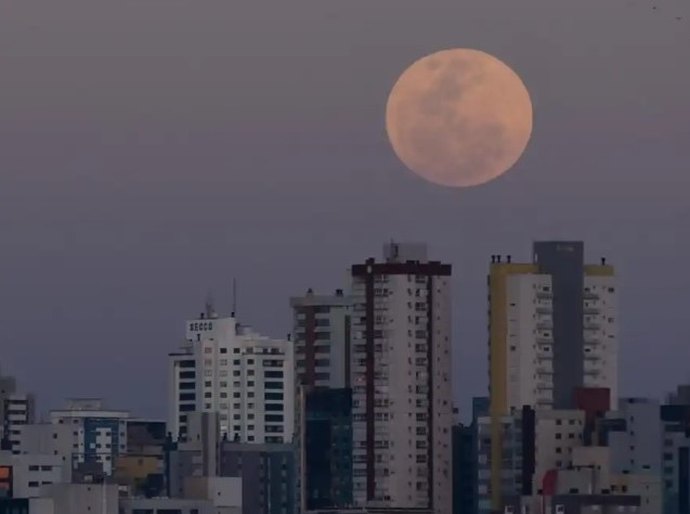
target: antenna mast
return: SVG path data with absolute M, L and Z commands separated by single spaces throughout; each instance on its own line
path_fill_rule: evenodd
M 232 316 L 236 318 L 237 308 L 237 286 L 236 279 L 237 278 L 233 277 L 232 286 Z

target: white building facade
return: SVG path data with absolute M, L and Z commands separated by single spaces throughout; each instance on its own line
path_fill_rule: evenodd
M 586 265 L 583 261 L 583 244 L 575 242 L 535 243 L 533 263 L 513 263 L 509 257 L 493 256 L 489 277 L 490 331 L 490 374 L 492 403 L 499 414 L 507 414 L 526 405 L 537 408 L 572 408 L 574 400 L 573 392 L 576 387 L 609 389 L 611 406 L 615 409 L 618 396 L 618 324 L 614 269 L 603 262 L 599 265 Z
M 445 514 L 451 512 L 452 499 L 451 436 L 452 414 L 451 365 L 451 328 L 450 265 L 427 261 L 425 245 L 393 244 L 384 247 L 385 262 L 376 263 L 373 258 L 352 267 L 352 328 L 351 379 L 353 391 L 353 501 L 358 506 L 398 508 L 422 508 Z
M 129 415 L 128 411 L 110 410 L 104 409 L 101 399 L 74 399 L 69 401 L 66 409 L 51 411 L 50 416 L 52 425 L 66 426 L 71 428 L 72 434 L 72 468 L 77 469 L 81 463 L 100 463 L 105 475 L 111 475 L 114 470 L 115 461 L 118 455 L 125 454 L 127 450 L 127 433 L 126 426 Z
M 294 429 L 294 354 L 292 344 L 288 341 L 268 338 L 238 324 L 234 317 L 220 318 L 209 310 L 197 319 L 187 322 L 186 343 L 181 352 L 170 355 L 170 403 L 169 422 L 173 435 L 186 434 L 188 412 L 218 413 L 221 434 L 231 440 L 253 443 L 278 442 L 291 442 Z

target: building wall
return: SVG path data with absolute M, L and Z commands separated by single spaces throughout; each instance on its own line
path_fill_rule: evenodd
M 157 498 L 153 499 L 132 498 L 121 499 L 119 514 L 134 514 L 138 512 L 145 512 L 148 514 L 166 514 L 173 512 L 180 514 L 216 514 L 216 510 L 212 502 L 207 500 Z M 237 508 L 233 514 L 240 514 L 242 508 Z
M 387 262 L 377 264 L 373 259 L 352 268 L 353 282 L 352 358 L 353 412 L 353 484 L 354 504 L 408 508 L 433 508 L 438 512 L 450 512 L 452 471 L 450 461 L 452 406 L 450 367 L 450 265 L 415 260 L 426 252 L 423 247 L 392 244 L 386 248 Z
M 127 439 L 126 426 L 129 413 L 125 411 L 104 410 L 101 401 L 95 399 L 71 400 L 66 410 L 54 410 L 50 412 L 51 424 L 69 426 L 72 430 L 72 461 L 73 467 L 83 464 L 98 464 L 106 475 L 111 475 L 114 470 L 114 464 L 116 457 L 127 452 Z
M 70 477 L 69 468 L 69 462 L 64 462 L 60 456 L 49 454 L 31 454 L 13 455 L 10 451 L 0 452 L 0 466 L 4 467 L 8 466 L 12 468 L 12 489 L 14 498 L 32 498 L 40 495 L 41 487 L 53 484 L 68 482 Z
M 298 510 L 297 493 L 297 462 L 296 449 L 294 445 L 260 444 L 248 444 L 223 442 L 220 449 L 219 472 L 222 477 L 242 477 L 242 502 L 243 514 L 295 514 Z
M 584 375 L 583 386 L 593 388 L 608 388 L 610 392 L 611 407 L 615 410 L 618 400 L 618 327 L 615 279 L 612 266 L 584 266 L 585 273 L 583 298 L 584 332 L 583 346 L 584 352 Z
M 452 431 L 453 467 L 453 514 L 476 514 L 476 493 L 477 489 L 476 480 L 477 463 L 476 461 L 477 455 L 475 431 L 473 426 L 454 425 Z
M 660 416 L 660 406 L 658 401 L 649 399 L 629 398 L 620 399 L 618 411 L 608 416 L 624 421 L 625 431 L 613 431 L 608 434 L 608 443 L 612 453 L 612 469 L 614 473 L 629 473 L 661 476 L 662 470 L 661 460 L 662 456 L 662 426 Z
M 573 465 L 573 449 L 583 446 L 583 433 L 585 425 L 585 415 L 583 411 L 567 410 L 536 410 L 535 447 L 536 445 L 535 470 L 533 488 L 537 493 L 541 490 L 543 478 L 548 471 L 554 469 L 565 469 Z
M 174 441 L 183 440 L 187 437 L 187 424 L 189 413 L 196 411 L 197 397 L 197 362 L 192 347 L 190 343 L 181 348 L 179 352 L 170 353 L 168 357 L 168 416 L 167 427 Z
M 661 406 L 661 413 L 663 445 L 662 454 L 662 470 L 664 497 L 664 514 L 681 514 L 686 511 L 690 510 L 690 461 L 688 453 L 690 446 L 690 405 L 683 405 L 676 399 L 674 404 Z
M 19 452 L 18 444 L 19 446 L 20 431 L 22 426 L 34 422 L 35 399 L 33 395 L 21 393 L 14 393 L 9 395 L 5 398 L 4 419 L 4 428 L 12 448 L 15 453 Z
M 293 340 L 295 347 L 295 371 L 297 382 L 302 385 L 337 388 L 349 387 L 350 329 L 351 299 L 338 290 L 335 295 L 316 295 L 310 290 L 305 296 L 291 298 L 290 303 L 293 310 Z
M 14 448 L 14 452 L 20 454 L 37 454 L 56 455 L 60 456 L 63 462 L 71 463 L 73 460 L 73 452 L 78 451 L 78 445 L 75 449 L 74 430 L 71 425 L 67 424 L 37 423 L 21 426 L 19 431 L 18 446 Z
M 304 508 L 308 510 L 327 508 L 344 507 L 352 505 L 352 396 L 351 389 L 308 388 L 304 404 L 305 428 L 300 443 L 302 468 L 300 473 L 301 491 L 304 498 Z
M 42 491 L 42 496 L 52 499 L 54 514 L 61 514 L 66 513 L 73 514 L 117 513 L 119 508 L 118 499 L 118 486 L 101 484 L 61 484 L 44 487 Z M 43 508 L 49 508 L 44 504 Z

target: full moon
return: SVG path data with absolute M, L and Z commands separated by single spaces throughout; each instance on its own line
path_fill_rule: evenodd
M 468 49 L 451 49 L 438 52 L 415 61 L 398 79 L 389 96 L 386 109 L 386 126 L 389 139 L 396 154 L 407 167 L 424 178 L 439 185 L 455 187 L 467 187 L 479 185 L 495 179 L 513 167 L 524 151 L 530 138 L 533 120 L 532 105 L 528 91 L 519 76 L 503 62 L 484 52 Z

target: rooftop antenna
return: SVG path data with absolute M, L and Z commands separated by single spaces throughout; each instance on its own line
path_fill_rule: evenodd
M 237 278 L 233 277 L 232 286 L 232 317 L 235 317 L 237 312 L 237 284 L 236 279 Z
M 205 304 L 206 317 L 209 319 L 215 318 L 216 314 L 214 306 L 214 300 L 213 295 L 211 291 L 209 291 L 207 295 L 207 298 Z

